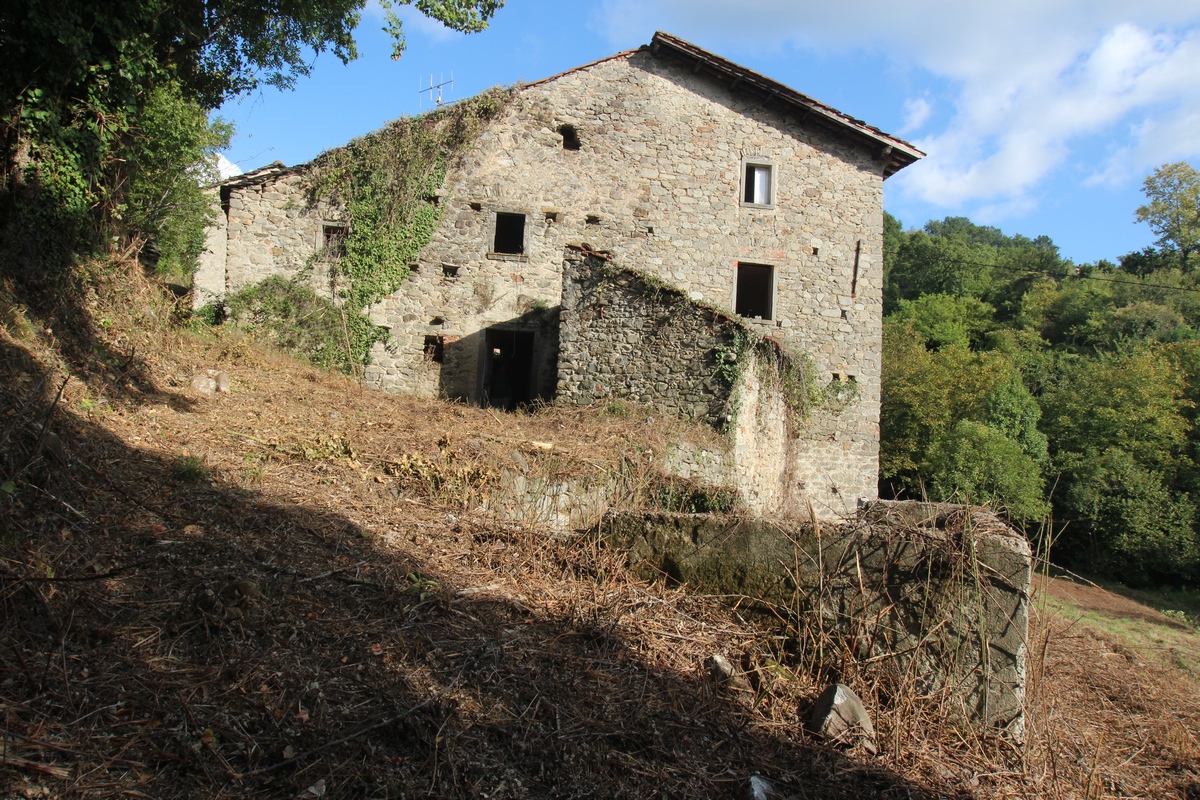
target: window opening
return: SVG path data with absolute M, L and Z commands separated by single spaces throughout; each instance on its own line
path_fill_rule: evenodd
M 735 312 L 742 317 L 769 320 L 773 318 L 773 267 L 769 265 L 738 263 L 735 302 Z
M 587 225 L 600 225 L 600 217 L 596 215 L 586 215 L 585 221 Z
M 445 336 L 428 335 L 424 337 L 423 355 L 424 359 L 428 363 L 444 363 L 444 354 Z
M 452 279 L 458 277 L 460 266 L 448 264 L 443 264 L 442 269 L 443 277 Z
M 519 255 L 524 253 L 524 235 L 526 218 L 524 214 L 505 213 L 501 212 L 496 215 L 495 237 L 493 247 L 493 253 Z
M 342 258 L 345 254 L 345 242 L 348 232 L 347 226 L 324 225 L 322 229 L 322 241 L 323 251 L 326 256 L 332 258 Z
M 549 212 L 545 212 L 545 221 L 550 224 L 556 223 L 560 221 L 560 213 L 551 211 Z
M 743 203 L 761 205 L 770 205 L 772 201 L 772 166 L 767 164 L 746 163 L 745 167 Z
M 469 202 L 469 208 L 473 211 L 482 211 L 482 204 L 478 202 Z
M 582 147 L 576 129 L 573 125 L 564 124 L 559 126 L 557 130 L 562 136 L 563 150 L 578 151 Z

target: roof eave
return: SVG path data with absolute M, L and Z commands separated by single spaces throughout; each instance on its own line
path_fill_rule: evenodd
M 694 72 L 704 71 L 736 91 L 751 91 L 760 95 L 764 105 L 777 103 L 788 109 L 803 122 L 815 124 L 870 151 L 882 165 L 882 171 L 885 178 L 924 157 L 925 153 L 905 141 L 847 115 L 783 84 L 707 51 L 673 35 L 657 31 L 648 47 L 655 56 L 664 53 L 692 64 Z

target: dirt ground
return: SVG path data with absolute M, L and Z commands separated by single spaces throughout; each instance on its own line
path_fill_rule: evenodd
M 0 797 L 513 797 L 736 797 L 756 773 L 793 798 L 1200 798 L 1200 687 L 1193 677 L 1070 614 L 1072 605 L 1164 626 L 1152 611 L 1054 580 L 1045 589 L 1059 604 L 1037 603 L 1030 643 L 1029 732 L 1025 746 L 960 727 L 940 713 L 937 698 L 885 697 L 868 685 L 854 685 L 871 704 L 882 745 L 879 757 L 820 744 L 804 733 L 802 719 L 826 679 L 806 673 L 778 630 L 753 624 L 724 600 L 633 578 L 621 558 L 589 538 L 550 536 L 537 521 L 503 522 L 487 509 L 505 459 L 542 465 L 555 475 L 626 474 L 632 497 L 649 478 L 654 451 L 672 436 L 704 436 L 641 409 L 551 409 L 511 414 L 380 394 L 265 351 L 237 336 L 192 336 L 162 326 L 96 336 L 112 363 L 89 374 L 53 349 L 52 334 L 6 324 L 0 337 L 0 450 L 6 452 L 3 543 L 0 554 Z M 719 652 L 747 671 L 753 691 L 727 693 L 710 684 L 702 663 Z M 210 368 L 228 373 L 231 392 L 202 396 L 190 382 Z

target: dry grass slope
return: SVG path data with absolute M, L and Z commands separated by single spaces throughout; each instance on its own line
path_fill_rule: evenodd
M 584 537 L 551 536 L 536 515 L 516 524 L 489 511 L 487 501 L 508 465 L 554 478 L 622 475 L 630 505 L 645 502 L 654 480 L 654 458 L 673 437 L 704 435 L 635 408 L 611 414 L 555 407 L 516 415 L 379 394 L 265 351 L 243 337 L 182 333 L 153 289 L 113 264 L 110 287 L 87 300 L 91 328 L 67 357 L 51 322 L 21 307 L 9 286 L 0 295 L 0 477 L 4 536 L 0 551 L 0 795 L 19 797 L 731 797 L 756 772 L 794 798 L 1200 797 L 1198 687 L 1179 671 L 1116 648 L 1104 635 L 1058 614 L 1044 614 L 1035 642 L 1030 741 L 1026 749 L 956 728 L 932 698 L 882 696 L 869 685 L 854 685 L 874 711 L 884 750 L 879 758 L 816 744 L 797 724 L 820 688 L 776 631 L 749 623 L 724 601 L 631 576 L 621 556 Z M 723 694 L 709 686 L 701 664 L 718 651 L 748 670 L 752 691 Z M 203 398 L 189 390 L 189 376 L 210 367 L 232 375 L 232 392 Z

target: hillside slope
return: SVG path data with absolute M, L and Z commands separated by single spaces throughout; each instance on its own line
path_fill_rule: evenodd
M 757 627 L 723 601 L 630 576 L 621 557 L 585 537 L 553 535 L 538 515 L 498 514 L 491 498 L 513 471 L 556 477 L 621 476 L 631 504 L 653 496 L 655 456 L 669 439 L 707 435 L 627 406 L 511 414 L 379 394 L 268 352 L 235 335 L 180 334 L 149 291 L 93 300 L 92 319 L 108 321 L 71 340 L 8 301 L 0 341 L 4 540 L 0 552 L 3 645 L 0 649 L 0 795 L 21 797 L 731 797 L 757 772 L 794 798 L 1198 796 L 1196 682 L 1177 670 L 1114 651 L 1101 634 L 1051 615 L 1035 653 L 1031 740 L 1024 756 L 1005 743 L 958 732 L 929 699 L 882 697 L 856 684 L 875 711 L 884 751 L 878 759 L 817 744 L 798 724 L 820 687 L 779 630 Z M 709 684 L 702 662 L 721 652 L 750 672 L 752 691 L 722 693 Z M 231 391 L 207 395 L 192 388 L 211 369 L 227 373 Z M 823 675 L 855 681 L 854 666 L 842 664 Z

